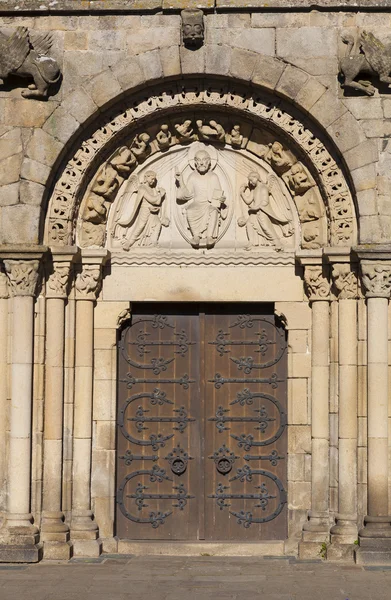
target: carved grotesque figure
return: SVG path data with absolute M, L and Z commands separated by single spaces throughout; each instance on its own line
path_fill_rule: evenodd
M 292 162 L 291 158 L 280 142 L 276 141 L 269 145 L 264 157 L 267 162 L 272 166 L 274 170 L 281 174 L 288 170 L 292 166 Z
M 278 251 L 284 249 L 281 240 L 282 237 L 290 237 L 293 233 L 291 222 L 291 217 L 286 206 L 283 201 L 274 201 L 274 206 L 272 206 L 269 188 L 275 188 L 278 184 L 275 177 L 269 177 L 268 185 L 262 182 L 258 172 L 254 171 L 249 173 L 247 183 L 240 187 L 240 197 L 247 208 L 247 216 L 238 219 L 238 226 L 245 227 L 249 243 L 246 249 L 250 249 L 255 246 L 272 246 Z M 276 195 L 278 198 L 278 191 Z
M 9 75 L 14 75 L 26 78 L 32 78 L 34 83 L 30 83 L 27 90 L 22 90 L 22 96 L 26 98 L 43 99 L 47 98 L 50 85 L 57 83 L 60 80 L 61 74 L 59 67 L 55 59 L 47 55 L 53 43 L 53 39 L 51 33 L 44 33 L 36 36 L 33 43 L 30 37 L 28 29 L 24 27 L 17 27 L 14 33 L 8 37 L 0 32 L 0 76 L 1 80 L 5 80 Z
M 210 141 L 225 142 L 225 131 L 223 127 L 218 123 L 214 120 L 210 120 L 208 125 L 204 124 L 202 120 L 197 120 L 196 123 L 198 129 L 199 139 Z
M 136 176 L 129 182 L 130 186 L 124 198 L 125 209 L 122 213 L 117 221 L 117 230 L 126 228 L 125 236 L 120 240 L 124 250 L 127 250 L 137 242 L 139 246 L 157 246 L 162 226 L 168 227 L 169 221 L 166 217 L 162 216 L 162 206 L 166 195 L 165 190 L 157 186 L 157 177 L 154 171 L 148 170 L 144 176 L 144 182 L 140 185 Z M 133 203 L 135 193 L 136 197 Z
M 287 178 L 289 187 L 293 195 L 302 194 L 315 185 L 314 182 L 310 181 L 310 180 L 304 167 L 300 162 L 295 163 L 287 174 Z
M 195 48 L 202 46 L 204 39 L 204 31 L 203 14 L 202 10 L 198 9 L 190 10 L 192 9 L 186 9 L 181 11 L 182 23 L 182 37 L 184 45 L 188 47 Z
M 191 243 L 193 247 L 198 247 L 202 241 L 209 247 L 213 247 L 218 237 L 220 223 L 222 218 L 225 218 L 224 208 L 226 199 L 218 176 L 215 172 L 211 171 L 211 155 L 205 150 L 199 150 L 195 155 L 194 159 L 195 169 L 190 175 L 185 185 L 181 174 L 176 171 L 177 199 L 178 203 L 188 203 L 185 209 L 188 226 L 192 236 Z
M 165 150 L 169 148 L 170 146 L 172 137 L 167 124 L 162 124 L 160 129 L 156 135 L 156 139 L 160 149 Z
M 391 44 L 385 45 L 370 32 L 363 31 L 356 40 L 350 35 L 346 35 L 342 36 L 342 41 L 348 46 L 347 56 L 341 59 L 340 64 L 340 70 L 344 78 L 343 87 L 349 87 L 361 91 L 370 96 L 374 94 L 376 89 L 369 80 L 355 80 L 360 74 L 373 75 L 378 75 L 380 82 L 387 83 L 391 88 Z
M 194 132 L 192 126 L 191 120 L 187 119 L 183 123 L 179 123 L 174 126 L 176 133 L 179 142 L 185 143 L 194 140 Z
M 151 150 L 149 142 L 150 140 L 150 135 L 145 132 L 137 135 L 134 139 L 130 147 L 131 151 L 138 160 L 143 160 L 150 154 Z

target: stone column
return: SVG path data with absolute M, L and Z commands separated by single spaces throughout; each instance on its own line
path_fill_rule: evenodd
M 98 528 L 91 510 L 91 477 L 92 423 L 93 379 L 93 342 L 94 320 L 94 305 L 100 288 L 102 264 L 107 253 L 101 251 L 83 251 L 81 268 L 76 277 L 76 339 L 75 372 L 74 428 L 73 481 L 71 537 L 73 545 L 73 552 L 75 556 L 99 556 L 101 549 L 101 545 L 98 541 Z
M 318 556 L 320 544 L 329 540 L 329 320 L 329 300 L 330 286 L 327 275 L 328 267 L 311 260 L 309 264 L 305 264 L 304 279 L 306 292 L 311 304 L 312 312 L 311 378 L 311 410 L 312 418 L 311 429 L 312 433 L 311 450 L 311 509 L 309 513 L 309 519 L 303 527 L 302 541 L 299 546 L 300 557 Z
M 365 525 L 359 532 L 359 547 L 356 552 L 356 561 L 361 564 L 391 564 L 391 520 L 388 507 L 388 306 L 391 290 L 391 261 L 361 260 L 362 280 L 366 292 L 367 306 L 367 320 L 368 388 L 367 392 L 368 400 L 368 513 L 365 519 Z
M 8 294 L 8 280 L 2 265 L 0 265 L 0 365 L 0 438 L 1 442 L 0 453 L 0 510 L 6 510 L 6 494 L 7 464 L 6 460 L 7 454 L 6 442 L 7 440 L 7 425 L 8 417 L 7 410 L 8 388 Z
M 62 473 L 64 393 L 64 359 L 65 309 L 71 265 L 76 249 L 65 248 L 60 252 L 52 252 L 53 262 L 49 265 L 46 289 L 46 356 L 45 386 L 43 486 L 41 538 L 44 546 L 44 558 L 69 560 L 71 547 L 69 541 L 69 528 L 64 522 L 64 516 L 62 510 Z
M 37 545 L 39 539 L 38 530 L 32 523 L 33 519 L 30 510 L 31 466 L 31 434 L 32 412 L 33 359 L 34 309 L 34 298 L 37 284 L 39 268 L 39 260 L 30 253 L 27 260 L 22 254 L 16 259 L 5 259 L 4 263 L 12 295 L 13 316 L 12 320 L 11 391 L 10 424 L 8 475 L 7 517 L 6 526 L 0 538 L 0 562 L 37 562 L 40 557 L 40 549 Z M 36 257 L 43 255 L 34 253 Z
M 339 402 L 338 423 L 338 505 L 337 524 L 331 528 L 331 539 L 332 545 L 328 551 L 328 558 L 353 558 L 353 544 L 357 537 L 357 436 L 358 432 L 357 421 L 357 277 L 354 267 L 349 262 L 332 264 L 332 274 L 334 283 L 338 296 L 338 354 L 339 358 L 338 375 Z

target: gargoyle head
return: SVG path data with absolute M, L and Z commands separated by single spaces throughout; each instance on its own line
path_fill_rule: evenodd
M 182 37 L 184 45 L 188 47 L 195 48 L 199 47 L 203 44 L 204 38 L 204 31 L 203 14 L 202 10 L 198 9 L 190 10 L 192 9 L 186 9 L 181 11 L 182 23 Z

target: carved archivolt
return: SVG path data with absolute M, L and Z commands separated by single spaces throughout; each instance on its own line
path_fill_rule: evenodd
M 198 211 L 188 209 L 181 213 L 175 212 L 176 225 L 190 245 L 197 247 L 214 247 L 233 215 L 233 206 L 241 207 L 241 215 L 236 212 L 235 226 L 245 232 L 249 246 L 270 245 L 279 250 L 277 239 L 288 238 L 293 222 L 286 203 L 285 210 L 272 195 L 273 175 L 279 188 L 288 190 L 299 216 L 301 227 L 301 247 L 314 248 L 326 245 L 348 246 L 354 243 L 356 234 L 352 199 L 341 169 L 324 144 L 312 131 L 277 102 L 270 102 L 254 93 L 247 94 L 190 83 L 188 87 L 168 88 L 160 94 L 134 101 L 130 107 L 111 116 L 83 142 L 67 165 L 57 183 L 50 201 L 46 237 L 48 244 L 67 245 L 75 242 L 75 221 L 83 198 L 78 231 L 80 246 L 103 246 L 106 242 L 106 230 L 110 209 L 120 190 L 133 195 L 132 204 L 139 207 L 136 215 L 122 215 L 124 227 L 138 226 L 138 231 L 123 235 L 123 250 L 133 245 L 154 246 L 164 232 L 162 228 L 171 226 L 167 209 L 172 199 L 153 167 L 154 179 L 142 167 L 160 158 L 182 153 L 181 161 L 173 165 L 177 205 L 198 192 L 194 187 L 198 168 L 190 151 L 196 143 L 203 145 L 210 158 L 208 172 L 214 182 L 215 196 L 208 199 L 211 214 L 203 219 L 202 206 Z M 250 180 L 248 171 L 239 190 L 227 191 L 229 186 L 220 167 L 228 150 L 251 158 L 270 171 L 264 182 L 260 173 L 258 182 Z M 260 201 L 267 207 L 257 212 Z M 217 153 L 217 168 L 212 156 Z M 196 221 L 203 221 L 197 229 Z

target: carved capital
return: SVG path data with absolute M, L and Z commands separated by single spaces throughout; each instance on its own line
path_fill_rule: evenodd
M 76 275 L 76 290 L 78 299 L 86 299 L 95 300 L 100 290 L 101 280 L 101 266 L 94 264 L 86 264 L 82 266 L 82 270 Z
M 328 300 L 330 292 L 330 284 L 328 278 L 325 273 L 325 267 L 312 265 L 305 266 L 304 276 L 304 280 L 306 293 L 310 301 Z
M 58 263 L 54 262 L 53 265 L 53 271 L 49 275 L 47 282 L 46 290 L 46 294 L 47 298 L 60 298 L 65 299 L 67 296 L 67 291 L 69 279 L 71 268 L 71 264 Z
M 4 260 L 4 264 L 9 281 L 11 292 L 13 296 L 34 296 L 35 294 L 38 278 L 40 264 L 38 260 Z
M 338 294 L 339 299 L 353 299 L 357 298 L 358 291 L 357 284 L 357 272 L 353 269 L 349 263 L 335 263 L 332 267 L 332 272 L 333 282 Z
M 373 263 L 361 263 L 362 281 L 364 288 L 366 297 L 381 297 L 390 298 L 391 290 L 391 264 Z
M 0 299 L 6 299 L 9 297 L 8 284 L 8 279 L 6 274 L 2 265 L 0 265 Z

